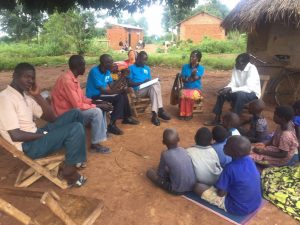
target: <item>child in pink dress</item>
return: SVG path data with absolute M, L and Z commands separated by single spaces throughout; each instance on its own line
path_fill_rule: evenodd
M 279 166 L 284 165 L 288 163 L 295 153 L 299 144 L 296 135 L 294 125 L 292 121 L 294 115 L 292 107 L 286 106 L 278 106 L 275 110 L 273 120 L 278 126 L 271 140 L 265 144 L 261 143 L 256 144 L 252 151 L 251 156 L 257 163 L 267 165 L 275 166 Z

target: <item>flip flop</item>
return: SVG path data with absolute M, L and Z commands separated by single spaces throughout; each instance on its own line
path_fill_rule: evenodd
M 82 175 L 81 175 L 79 179 L 69 186 L 74 187 L 80 187 L 84 185 L 86 183 L 87 179 L 87 178 Z

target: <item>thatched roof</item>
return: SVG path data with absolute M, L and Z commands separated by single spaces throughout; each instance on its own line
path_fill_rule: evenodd
M 221 25 L 227 30 L 233 30 L 237 29 L 243 32 L 250 32 L 254 31 L 261 25 L 267 23 L 274 23 L 278 22 L 283 23 L 288 26 L 292 25 L 298 28 L 300 27 L 300 0 L 241 0 L 237 5 L 223 21 Z

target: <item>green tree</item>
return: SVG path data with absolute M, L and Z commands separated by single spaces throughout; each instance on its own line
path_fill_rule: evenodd
M 191 8 L 187 7 L 182 7 L 180 8 L 176 6 L 170 5 L 169 5 L 164 8 L 164 9 L 162 21 L 162 26 L 165 31 L 169 33 L 170 29 L 175 28 L 176 24 L 178 24 L 178 23 L 186 18 L 191 15 L 192 11 Z
M 44 25 L 44 29 L 42 35 L 42 40 L 46 43 L 51 43 L 54 53 L 52 54 L 61 54 L 71 50 L 74 45 L 76 50 L 76 51 L 81 54 L 87 51 L 90 40 L 96 33 L 95 25 L 96 23 L 92 12 L 81 12 L 78 10 L 70 10 L 65 13 L 60 13 L 56 12 L 50 16 L 48 20 Z
M 46 11 L 52 14 L 56 10 L 59 12 L 65 12 L 74 7 L 77 6 L 87 9 L 91 8 L 98 9 L 107 9 L 110 15 L 115 15 L 122 11 L 135 12 L 138 10 L 142 10 L 144 6 L 148 6 L 156 2 L 160 2 L 161 3 L 165 2 L 168 4 L 175 5 L 180 8 L 183 7 L 193 7 L 199 0 L 133 0 L 135 1 L 129 0 L 83 0 L 70 0 L 66 1 L 58 0 L 6 0 L 1 2 L 0 9 L 6 9 L 13 10 L 17 4 L 22 4 L 26 9 L 31 10 Z
M 7 33 L 9 37 L 13 40 L 17 41 L 24 40 L 31 40 L 32 38 L 36 37 L 43 22 L 43 14 L 37 11 L 31 12 L 31 14 L 29 14 L 25 11 L 21 5 L 17 5 L 12 11 L 5 10 L 1 10 L 0 13 L 1 18 L 0 16 L 1 30 L 6 33 Z
M 192 11 L 192 14 L 195 14 L 199 12 L 206 12 L 210 14 L 221 18 L 225 18 L 228 15 L 229 11 L 228 7 L 220 2 L 219 0 L 208 0 L 208 2 L 203 5 L 198 6 L 197 8 Z
M 122 19 L 120 16 L 117 21 L 118 21 L 118 23 L 122 24 L 126 24 L 141 27 L 139 28 L 143 28 L 144 32 L 147 33 L 148 29 L 148 23 L 146 17 L 142 16 L 144 17 L 141 17 L 137 20 L 136 20 L 132 17 L 126 18 L 128 19 Z

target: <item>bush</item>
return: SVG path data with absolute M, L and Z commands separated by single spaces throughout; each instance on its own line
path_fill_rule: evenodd
M 168 51 L 168 52 L 173 53 L 183 53 L 181 52 L 189 53 L 194 50 L 197 49 L 201 50 L 202 52 L 214 54 L 226 53 L 227 54 L 237 53 L 241 53 L 246 51 L 246 44 L 247 40 L 245 36 L 238 33 L 231 33 L 226 40 L 216 40 L 206 37 L 198 44 L 193 43 L 188 40 L 188 41 L 179 41 L 175 47 L 170 47 Z

